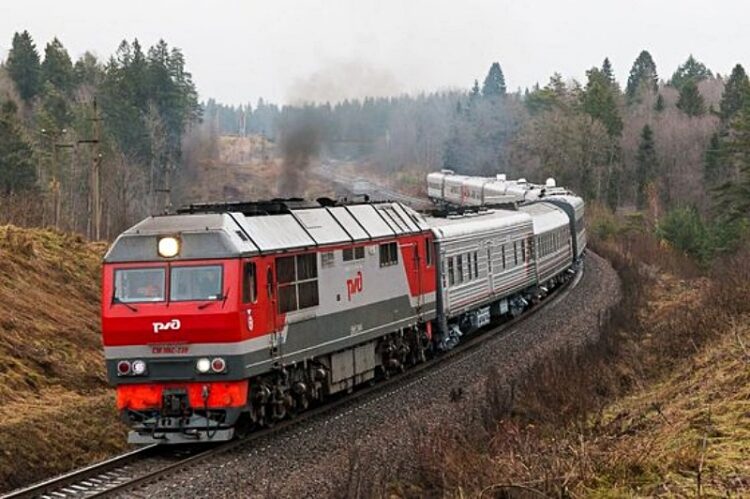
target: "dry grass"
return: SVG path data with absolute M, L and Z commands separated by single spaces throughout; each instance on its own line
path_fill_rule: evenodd
M 24 229 L 2 225 L 0 233 L 0 436 L 3 451 L 0 455 L 0 489 L 7 489 L 104 456 L 124 447 L 124 429 L 115 417 L 113 394 L 106 383 L 99 328 L 99 297 L 100 263 L 104 248 L 104 244 L 92 244 L 77 236 L 39 229 Z

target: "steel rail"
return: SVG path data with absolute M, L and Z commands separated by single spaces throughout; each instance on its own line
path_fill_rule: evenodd
M 62 491 L 68 487 L 72 487 L 93 478 L 92 486 L 96 486 L 105 481 L 96 477 L 115 469 L 120 468 L 140 459 L 153 456 L 158 448 L 158 444 L 152 444 L 113 457 L 41 482 L 13 491 L 0 497 L 4 499 L 11 499 L 33 497 L 40 497 Z M 62 494 L 68 495 L 64 491 Z

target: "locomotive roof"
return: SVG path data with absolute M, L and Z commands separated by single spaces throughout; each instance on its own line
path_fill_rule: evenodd
M 273 201 L 268 204 L 246 203 L 195 205 L 179 211 L 178 214 L 149 217 L 127 230 L 118 237 L 105 256 L 105 262 L 160 261 L 157 251 L 158 238 L 166 236 L 178 236 L 183 246 L 177 259 L 198 259 L 225 258 L 287 251 L 297 249 L 380 239 L 429 230 L 429 226 L 419 214 L 410 208 L 395 202 L 388 202 L 325 206 L 320 203 L 296 202 L 292 203 Z

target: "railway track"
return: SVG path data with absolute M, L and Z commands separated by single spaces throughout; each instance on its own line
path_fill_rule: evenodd
M 402 388 L 419 382 L 446 367 L 449 359 L 471 356 L 470 351 L 475 350 L 486 340 L 502 333 L 506 338 L 518 333 L 512 327 L 542 310 L 550 308 L 565 298 L 568 293 L 577 286 L 583 274 L 582 269 L 572 280 L 559 288 L 539 304 L 533 307 L 520 316 L 476 334 L 443 355 L 413 367 L 405 372 L 391 377 L 307 411 L 293 419 L 283 421 L 270 428 L 256 431 L 245 437 L 207 448 L 203 446 L 177 447 L 152 445 L 138 449 L 63 475 L 3 495 L 1 499 L 32 498 L 86 498 L 127 493 L 139 487 L 159 481 L 178 471 L 230 451 L 249 446 L 255 441 L 333 412 L 346 405 L 352 405 L 378 392 L 385 392 L 382 397 L 397 390 L 399 384 Z

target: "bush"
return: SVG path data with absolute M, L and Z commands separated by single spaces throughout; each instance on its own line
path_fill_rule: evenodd
M 671 210 L 659 223 L 657 229 L 658 237 L 670 243 L 672 246 L 703 264 L 707 263 L 713 255 L 714 248 L 711 234 L 697 210 L 692 207 L 684 207 Z
M 657 236 L 678 250 L 694 259 L 704 266 L 719 255 L 736 251 L 747 232 L 748 225 L 746 219 L 728 220 L 719 218 L 706 222 L 694 207 L 683 207 L 670 210 L 657 226 Z

